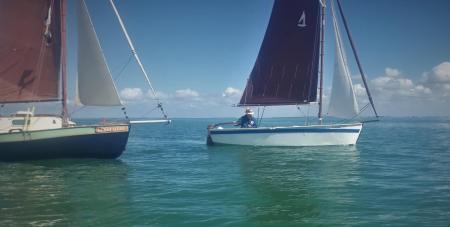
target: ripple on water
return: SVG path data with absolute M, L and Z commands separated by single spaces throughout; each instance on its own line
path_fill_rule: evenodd
M 293 225 L 448 225 L 450 208 L 450 126 L 448 119 L 429 120 L 417 119 L 387 119 L 379 123 L 365 125 L 357 146 L 344 146 L 289 148 L 262 147 L 218 146 L 205 146 L 206 125 L 215 121 L 210 119 L 177 119 L 169 126 L 133 126 L 126 152 L 119 160 L 55 160 L 0 164 L 0 226 L 33 225 L 125 225 L 191 225 L 195 226 L 228 225 L 272 225 L 276 226 Z M 290 123 L 291 119 L 276 119 L 276 122 Z

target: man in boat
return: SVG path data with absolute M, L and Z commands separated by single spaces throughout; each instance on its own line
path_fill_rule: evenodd
M 248 108 L 246 108 L 245 113 L 246 114 L 241 117 L 240 117 L 238 121 L 236 121 L 235 126 L 239 126 L 242 128 L 255 128 L 257 127 L 256 122 L 253 117 L 253 113 L 252 109 Z

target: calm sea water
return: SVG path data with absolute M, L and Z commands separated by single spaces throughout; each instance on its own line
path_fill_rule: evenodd
M 130 226 L 233 226 L 238 225 L 242 226 L 355 225 L 403 225 L 450 226 L 450 118 L 388 118 L 378 123 L 366 124 L 357 146 L 345 147 L 266 148 L 254 147 L 222 146 L 209 147 L 205 145 L 206 125 L 227 119 L 175 119 L 171 125 L 133 126 L 126 152 L 117 160 L 53 160 L 11 163 L 0 163 L 0 226 L 13 226 L 26 225 L 41 226 L 54 224 L 80 226 L 93 225 Z M 267 124 L 295 123 L 295 119 L 270 119 Z

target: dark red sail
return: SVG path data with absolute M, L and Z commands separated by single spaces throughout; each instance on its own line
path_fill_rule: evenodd
M 0 103 L 7 103 L 45 101 L 54 101 L 58 99 L 59 95 L 60 56 L 61 52 L 61 12 L 59 0 L 0 0 Z
M 291 105 L 307 103 L 316 101 L 317 91 L 320 39 L 320 12 L 321 6 L 319 0 L 275 0 L 270 19 L 260 51 L 248 81 L 243 95 L 240 101 L 240 105 Z

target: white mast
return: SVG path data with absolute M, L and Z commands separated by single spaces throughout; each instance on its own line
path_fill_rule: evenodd
M 118 19 L 122 29 L 130 47 L 132 53 L 137 62 L 140 67 L 141 70 L 144 75 L 147 82 L 150 88 L 152 93 L 158 104 L 158 106 L 161 110 L 165 118 L 167 118 L 167 117 L 162 107 L 162 104 L 157 96 L 157 94 L 152 85 L 148 75 L 136 51 L 129 35 L 127 31 L 116 7 L 113 1 L 114 0 L 110 0 L 110 3 Z

